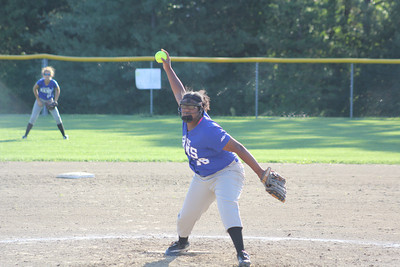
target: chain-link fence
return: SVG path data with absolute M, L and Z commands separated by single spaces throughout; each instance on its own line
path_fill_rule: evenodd
M 338 59 L 279 59 L 257 58 L 194 58 L 172 57 L 172 66 L 186 87 L 195 90 L 206 89 L 211 98 L 211 115 L 252 116 L 331 116 L 350 117 L 377 116 L 396 117 L 400 116 L 400 68 L 398 60 Z M 48 60 L 47 64 L 56 68 L 55 78 L 61 86 L 60 107 L 61 113 L 78 114 L 148 114 L 151 100 L 154 106 L 152 112 L 157 115 L 175 114 L 177 105 L 170 89 L 166 75 L 162 71 L 162 89 L 151 92 L 147 90 L 138 90 L 135 86 L 135 69 L 140 68 L 162 68 L 161 64 L 154 62 L 152 57 L 126 58 L 74 58 L 44 55 Z M 41 77 L 40 72 L 43 62 L 40 54 L 28 60 L 0 57 L 0 90 L 2 97 L 0 101 L 0 113 L 30 113 L 34 100 L 32 88 L 36 81 Z M 353 64 L 353 77 L 351 70 Z

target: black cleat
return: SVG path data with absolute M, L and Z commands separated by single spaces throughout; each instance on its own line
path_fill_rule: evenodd
M 246 251 L 242 250 L 237 256 L 239 264 L 239 267 L 243 267 L 247 266 L 246 267 L 251 265 L 250 257 L 248 253 Z
M 165 255 L 168 256 L 177 256 L 184 252 L 188 251 L 189 246 L 190 246 L 189 242 L 182 244 L 178 241 L 171 243 L 170 247 L 166 250 Z
M 21 139 L 26 139 L 28 137 L 25 135 L 21 137 L 23 138 Z

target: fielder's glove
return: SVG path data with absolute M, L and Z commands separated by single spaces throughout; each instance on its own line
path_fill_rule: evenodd
M 271 170 L 272 169 L 268 167 L 266 171 L 264 172 L 262 176 L 261 181 L 265 187 L 266 191 L 271 195 L 282 202 L 285 202 L 286 194 L 286 180 L 281 175 L 276 172 Z
M 54 109 L 56 109 L 54 108 L 58 106 L 58 105 L 57 101 L 54 101 L 50 103 L 46 103 L 46 108 L 50 111 Z

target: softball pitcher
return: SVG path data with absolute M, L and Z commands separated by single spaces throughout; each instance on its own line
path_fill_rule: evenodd
M 194 92 L 187 92 L 171 66 L 171 62 L 168 52 L 163 50 L 167 55 L 167 59 L 163 61 L 163 67 L 167 75 L 172 91 L 179 106 L 178 111 L 183 121 L 182 134 L 182 144 L 189 161 L 190 168 L 195 172 L 177 220 L 177 229 L 179 240 L 172 243 L 165 253 L 167 255 L 177 255 L 188 250 L 189 245 L 188 238 L 196 222 L 209 207 L 212 202 L 216 199 L 219 212 L 224 226 L 231 238 L 236 249 L 239 266 L 250 266 L 250 257 L 244 248 L 242 232 L 242 222 L 240 217 L 238 201 L 242 191 L 245 177 L 244 168 L 240 159 L 250 166 L 253 171 L 261 178 L 265 171 L 247 149 L 213 121 L 207 113 L 209 109 L 209 98 L 204 91 Z
M 35 100 L 30 119 L 26 129 L 25 135 L 21 138 L 26 139 L 29 133 L 37 119 L 44 105 L 45 105 L 54 118 L 61 133 L 64 139 L 68 139 L 68 135 L 66 135 L 58 109 L 57 110 L 58 101 L 60 94 L 60 88 L 56 80 L 53 79 L 55 71 L 53 67 L 48 66 L 43 68 L 41 72 L 43 77 L 36 82 L 33 88 L 33 92 L 35 96 L 36 100 Z

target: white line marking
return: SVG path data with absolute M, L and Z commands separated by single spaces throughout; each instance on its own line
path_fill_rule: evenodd
M 0 240 L 0 244 L 27 243 L 51 242 L 62 241 L 78 241 L 87 240 L 110 239 L 155 239 L 176 238 L 176 235 L 168 235 L 164 234 L 162 235 L 150 234 L 148 235 L 103 235 L 81 236 L 59 237 L 37 238 L 20 238 L 6 239 Z M 299 242 L 311 242 L 334 243 L 338 243 L 360 245 L 366 245 L 382 247 L 395 248 L 400 248 L 400 243 L 393 242 L 389 241 L 379 241 L 357 240 L 333 239 L 310 238 L 294 237 L 266 237 L 248 236 L 244 236 L 244 240 L 256 240 L 266 242 L 298 241 Z M 229 236 L 211 236 L 195 235 L 190 237 L 193 239 L 229 239 Z
M 209 254 L 216 253 L 216 251 L 204 251 L 188 250 L 190 251 L 182 252 L 181 251 L 180 255 L 184 255 L 201 254 Z M 146 251 L 146 253 L 163 254 L 165 253 L 165 250 L 161 251 Z

